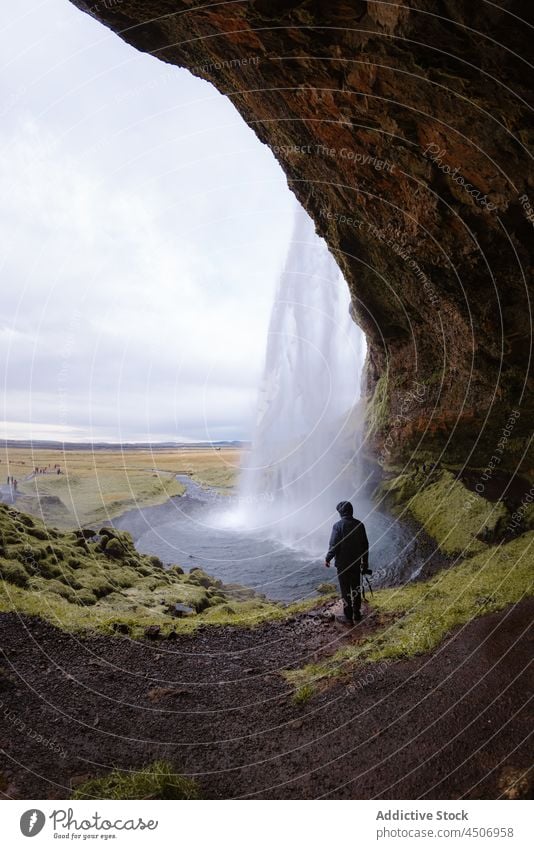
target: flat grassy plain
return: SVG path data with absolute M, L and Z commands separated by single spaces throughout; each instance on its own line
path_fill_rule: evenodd
M 236 481 L 240 460 L 240 450 L 235 448 L 124 450 L 90 449 L 80 450 L 36 449 L 5 447 L 0 449 L 0 473 L 3 484 L 9 474 L 18 480 L 18 491 L 21 496 L 15 505 L 22 511 L 41 518 L 45 523 L 64 529 L 100 523 L 136 506 L 148 506 L 165 502 L 169 497 L 183 494 L 185 487 L 175 479 L 175 474 L 187 474 L 202 485 L 214 487 L 223 492 L 230 491 Z M 30 477 L 35 467 L 47 469 L 46 473 Z M 57 474 L 55 465 L 60 466 L 61 474 Z

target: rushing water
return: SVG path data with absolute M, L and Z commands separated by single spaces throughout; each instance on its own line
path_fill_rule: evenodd
M 256 531 L 291 547 L 317 555 L 324 552 L 325 538 L 335 516 L 335 505 L 354 491 L 357 456 L 360 447 L 357 408 L 361 393 L 361 377 L 365 355 L 365 336 L 349 315 L 349 291 L 323 240 L 317 237 L 311 220 L 302 208 L 296 209 L 294 229 L 286 261 L 280 277 L 270 322 L 264 371 L 259 393 L 257 421 L 250 454 L 246 455 L 241 478 L 239 507 L 221 513 L 220 523 Z
M 114 526 L 131 532 L 138 550 L 143 553 L 155 554 L 167 563 L 178 563 L 187 570 L 197 565 L 227 583 L 239 583 L 253 588 L 275 599 L 286 601 L 306 598 L 316 594 L 316 587 L 323 581 L 336 581 L 335 568 L 325 569 L 323 562 L 330 529 L 325 528 L 322 556 L 311 555 L 304 550 L 282 544 L 260 532 L 241 527 L 220 527 L 214 521 L 221 497 L 212 491 L 201 488 L 185 476 L 177 476 L 188 487 L 185 496 L 172 498 L 164 504 L 131 510 L 112 522 Z M 373 511 L 366 519 L 371 545 L 370 560 L 375 573 L 375 584 L 394 583 L 408 578 L 417 567 L 412 556 L 413 548 L 410 534 L 391 517 Z
M 349 293 L 338 269 L 305 212 L 298 209 L 289 253 L 280 279 L 271 318 L 263 378 L 259 392 L 258 415 L 252 450 L 244 455 L 242 476 L 237 498 L 220 496 L 185 479 L 187 494 L 156 507 L 133 510 L 113 523 L 132 532 L 139 551 L 156 554 L 164 561 L 191 567 L 200 566 L 225 582 L 246 584 L 276 599 L 293 600 L 313 595 L 319 582 L 336 579 L 334 569 L 326 570 L 323 564 L 332 523 L 338 518 L 334 505 L 343 498 L 353 501 L 356 515 L 365 522 L 371 543 L 370 562 L 380 583 L 392 583 L 410 576 L 413 566 L 410 535 L 390 517 L 376 511 L 368 495 L 359 460 L 362 409 L 360 383 L 365 353 L 364 335 L 349 317 Z

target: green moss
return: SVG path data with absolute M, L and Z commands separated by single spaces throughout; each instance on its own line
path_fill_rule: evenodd
M 37 593 L 43 592 L 56 594 L 74 604 L 75 594 L 74 590 L 63 582 L 54 578 L 50 579 L 46 579 L 39 577 L 35 577 L 31 579 L 29 586 L 31 590 Z
M 400 513 L 406 508 L 422 525 L 428 534 L 434 538 L 442 551 L 448 554 L 472 554 L 487 549 L 487 544 L 477 538 L 486 528 L 492 533 L 505 525 L 508 518 L 507 508 L 501 503 L 491 503 L 477 494 L 470 491 L 449 471 L 444 470 L 434 475 L 427 484 L 423 475 L 416 477 L 412 475 L 404 474 L 382 483 L 377 494 L 380 500 L 384 500 L 395 512 Z
M 26 569 L 17 561 L 0 559 L 0 577 L 5 581 L 19 587 L 24 587 L 28 585 L 29 578 Z
M 189 581 L 205 588 L 209 588 L 217 584 L 216 580 L 211 576 L 207 575 L 202 569 L 196 567 L 190 570 L 189 577 Z
M 126 553 L 126 549 L 123 543 L 119 539 L 113 538 L 107 538 L 104 548 L 105 553 L 111 557 L 120 558 L 124 557 Z
M 122 800 L 162 799 L 169 800 L 191 800 L 200 798 L 198 784 L 194 781 L 177 774 L 173 769 L 172 765 L 164 761 L 158 761 L 137 772 L 114 771 L 104 777 L 91 779 L 78 787 L 73 794 L 72 799 L 84 799 L 91 798 L 103 800 L 107 799 Z
M 531 504 L 526 505 L 523 512 L 523 519 L 525 528 L 529 530 L 534 530 L 534 503 L 529 503 Z
M 149 559 L 149 560 L 152 566 L 157 569 L 163 569 L 164 565 L 160 558 L 156 556 L 150 554 Z
M 398 659 L 432 651 L 454 629 L 483 614 L 497 611 L 519 601 L 525 596 L 534 594 L 532 571 L 532 554 L 534 550 L 534 532 L 530 532 L 507 544 L 490 548 L 437 575 L 429 581 L 412 583 L 400 588 L 374 591 L 373 604 L 381 615 L 384 624 L 374 634 L 357 645 L 344 648 L 322 662 L 287 672 L 285 677 L 297 687 L 321 679 L 335 677 L 348 671 L 354 663 Z
M 388 425 L 389 412 L 388 373 L 381 376 L 377 382 L 374 393 L 367 406 L 366 417 L 366 428 L 367 436 L 371 437 Z
M 39 575 L 44 578 L 56 578 L 62 575 L 64 570 L 59 566 L 52 560 L 49 559 L 44 561 L 40 561 L 36 570 Z
M 43 541 L 49 539 L 49 535 L 46 529 L 39 527 L 31 527 L 29 530 L 29 534 L 35 538 Z
M 110 574 L 102 568 L 94 567 L 90 567 L 84 570 L 83 581 L 83 586 L 95 594 L 97 598 L 103 598 L 114 591 L 114 587 L 110 580 Z
M 122 568 L 113 568 L 109 573 L 110 582 L 113 586 L 121 588 L 128 588 L 134 586 L 138 580 L 138 576 L 135 570 L 131 568 L 126 567 Z
M 83 588 L 75 592 L 73 600 L 74 603 L 83 606 L 87 605 L 89 606 L 93 605 L 97 603 L 97 598 L 95 594 L 88 589 Z
M 150 558 L 137 552 L 129 534 L 112 530 L 107 539 L 120 539 L 128 554 L 123 558 L 112 558 L 97 544 L 91 542 L 87 551 L 75 544 L 84 540 L 77 534 L 45 529 L 54 540 L 53 550 L 50 544 L 40 552 L 47 556 L 38 560 L 28 555 L 35 540 L 17 512 L 0 504 L 0 533 L 5 538 L 11 536 L 17 543 L 2 560 L 4 581 L 0 583 L 0 611 L 17 611 L 24 614 L 39 616 L 64 630 L 73 632 L 96 631 L 116 636 L 118 624 L 126 626 L 133 638 L 143 637 L 145 627 L 155 624 L 160 626 L 163 638 L 171 631 L 190 633 L 202 624 L 253 627 L 268 619 L 289 617 L 316 604 L 314 600 L 287 607 L 256 595 L 252 590 L 236 585 L 227 586 L 198 569 L 192 580 L 180 567 L 164 570 Z M 187 604 L 200 612 L 181 619 L 172 616 L 175 603 Z M 35 519 L 35 527 L 45 527 Z
M 399 474 L 396 477 L 384 480 L 380 485 L 374 495 L 374 499 L 378 502 L 386 505 L 395 512 L 406 507 L 414 496 L 420 491 L 422 485 L 422 478 L 416 478 L 408 474 Z

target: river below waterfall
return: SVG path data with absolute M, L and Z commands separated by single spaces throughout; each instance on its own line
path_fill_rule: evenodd
M 165 563 L 177 563 L 187 570 L 197 566 L 226 583 L 240 583 L 279 601 L 294 601 L 314 596 L 319 583 L 336 580 L 335 568 L 326 569 L 323 564 L 330 531 L 325 529 L 324 553 L 318 556 L 296 548 L 285 546 L 256 532 L 248 533 L 241 528 L 221 527 L 216 520 L 224 504 L 231 505 L 233 498 L 199 486 L 187 476 L 180 475 L 176 477 L 186 486 L 185 495 L 172 498 L 162 505 L 133 509 L 112 521 L 113 526 L 130 532 L 139 552 L 156 555 Z M 370 565 L 374 572 L 373 583 L 377 586 L 396 584 L 417 576 L 420 567 L 415 556 L 412 533 L 392 517 L 373 509 L 369 515 L 360 517 L 365 521 L 370 543 Z

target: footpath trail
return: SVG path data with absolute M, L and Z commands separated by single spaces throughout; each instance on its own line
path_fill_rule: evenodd
M 0 662 L 0 742 L 3 752 L 0 768 L 0 788 L 5 798 L 66 798 L 80 782 L 116 767 L 135 770 L 157 759 L 170 759 L 178 772 L 196 777 L 205 798 L 495 798 L 529 794 L 527 778 L 514 783 L 531 764 L 532 676 L 534 598 L 501 612 L 476 619 L 450 636 L 433 654 L 349 672 L 298 706 L 280 670 L 301 666 L 357 639 L 375 626 L 372 616 L 350 633 L 340 625 L 309 614 L 247 630 L 232 628 L 207 628 L 172 641 L 136 642 L 124 637 L 74 637 L 38 620 L 5 613 L 0 616 L 3 653 Z

